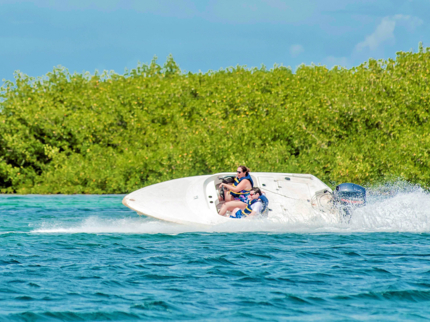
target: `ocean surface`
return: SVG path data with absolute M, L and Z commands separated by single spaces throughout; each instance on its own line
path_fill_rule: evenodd
M 407 189 L 393 194 L 370 198 L 367 206 L 357 211 L 349 223 L 336 224 L 317 221 L 244 220 L 212 227 L 177 225 L 141 217 L 121 204 L 122 195 L 27 196 L 0 195 L 0 321 L 133 321 L 137 320 L 164 321 L 379 321 L 425 321 L 430 319 L 430 195 L 419 189 Z

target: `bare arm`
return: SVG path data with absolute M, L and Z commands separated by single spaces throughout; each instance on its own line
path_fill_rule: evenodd
M 223 184 L 225 183 L 221 184 L 228 189 L 234 192 L 238 192 L 246 189 L 247 184 L 250 184 L 248 180 L 247 179 L 242 181 L 236 186 L 235 186 L 228 184 Z

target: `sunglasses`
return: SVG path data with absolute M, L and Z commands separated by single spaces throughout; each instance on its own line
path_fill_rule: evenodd
M 250 196 L 254 196 L 256 194 L 254 193 L 250 193 Z
M 238 174 L 239 172 L 239 174 L 243 172 L 239 171 L 237 171 Z

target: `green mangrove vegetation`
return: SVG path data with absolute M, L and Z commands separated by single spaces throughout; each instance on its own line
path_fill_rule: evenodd
M 203 73 L 184 73 L 170 56 L 162 66 L 154 59 L 149 65 L 141 64 L 122 75 L 114 73 L 70 73 L 64 68 L 58 67 L 43 77 L 35 78 L 16 72 L 14 81 L 5 81 L 0 93 L 0 192 L 5 193 L 126 193 L 147 185 L 175 178 L 235 170 L 239 164 L 245 164 L 254 171 L 306 173 L 314 174 L 326 183 L 352 182 L 364 185 L 400 179 L 430 187 L 430 165 L 429 160 L 430 48 L 422 48 L 417 52 L 399 52 L 395 59 L 383 60 L 371 59 L 359 66 L 349 69 L 336 67 L 330 70 L 323 66 L 301 66 L 293 73 L 290 68 L 275 65 L 272 69 L 237 67 Z

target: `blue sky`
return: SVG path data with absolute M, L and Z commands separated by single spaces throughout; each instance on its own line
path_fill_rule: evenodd
M 341 65 L 349 68 L 358 65 L 371 57 L 376 59 L 394 57 L 397 51 L 417 50 L 419 40 L 430 47 L 430 0 L 354 0 L 198 0 L 76 0 L 72 1 L 64 0 L 0 0 L 0 79 L 12 80 L 14 71 L 18 70 L 32 76 L 42 76 L 58 65 L 66 66 L 71 72 L 113 70 L 122 75 L 125 67 L 132 68 L 137 66 L 137 62 L 149 63 L 156 54 L 162 64 L 170 53 L 183 70 L 195 72 L 213 70 L 238 65 L 245 65 L 249 67 L 272 66 L 276 63 L 295 68 L 301 64 Z

